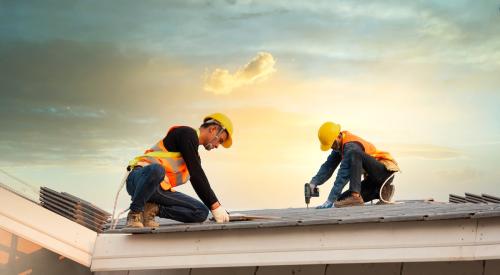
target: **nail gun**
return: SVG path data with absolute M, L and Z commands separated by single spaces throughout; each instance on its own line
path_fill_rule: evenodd
M 318 187 L 314 187 L 312 190 L 310 183 L 305 183 L 304 188 L 304 192 L 305 202 L 308 209 L 311 197 L 319 197 L 319 191 Z

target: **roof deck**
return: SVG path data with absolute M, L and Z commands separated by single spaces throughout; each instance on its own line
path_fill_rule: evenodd
M 121 219 L 116 230 L 106 230 L 104 233 L 162 233 L 241 229 L 253 229 L 283 227 L 301 227 L 315 225 L 326 225 L 368 223 L 383 223 L 405 221 L 424 221 L 458 219 L 479 219 L 487 217 L 500 217 L 500 204 L 493 203 L 489 204 L 466 203 L 454 204 L 429 201 L 406 201 L 398 203 L 383 205 L 367 205 L 360 207 L 337 208 L 325 209 L 303 208 L 271 209 L 244 211 L 239 211 L 235 213 L 256 217 L 255 219 L 244 221 L 236 221 L 225 224 L 218 224 L 214 222 L 210 222 L 187 224 L 159 218 L 160 228 L 124 228 L 125 220 Z

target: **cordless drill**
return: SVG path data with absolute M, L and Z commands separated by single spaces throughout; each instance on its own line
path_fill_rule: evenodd
M 311 187 L 310 183 L 305 183 L 304 187 L 304 191 L 305 201 L 307 208 L 308 208 L 310 201 L 311 197 L 319 197 L 319 191 L 318 187 L 314 187 L 314 189 L 311 189 Z

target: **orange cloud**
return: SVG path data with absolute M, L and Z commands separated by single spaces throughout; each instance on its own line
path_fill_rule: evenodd
M 230 94 L 235 88 L 265 80 L 276 71 L 274 66 L 276 62 L 272 55 L 266 52 L 259 52 L 258 55 L 242 68 L 241 68 L 232 74 L 226 69 L 215 69 L 211 74 L 206 76 L 205 79 L 204 89 L 215 94 Z
M 455 149 L 443 146 L 430 145 L 426 144 L 398 144 L 396 145 L 388 145 L 382 148 L 390 148 L 391 153 L 400 157 L 407 157 L 424 159 L 431 160 L 443 160 L 456 159 L 464 156 L 461 152 Z

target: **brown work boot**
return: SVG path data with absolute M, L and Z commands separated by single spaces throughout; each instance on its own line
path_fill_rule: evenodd
M 135 228 L 143 228 L 144 226 L 142 222 L 143 216 L 143 212 L 141 212 L 129 211 L 128 215 L 127 216 L 127 220 L 126 227 Z
M 361 196 L 356 196 L 350 195 L 350 196 L 342 200 L 335 201 L 334 206 L 335 208 L 339 208 L 353 206 L 363 206 L 364 204 L 364 202 Z
M 387 184 L 383 186 L 381 192 L 381 197 L 379 202 L 385 203 L 390 202 L 394 194 L 395 189 L 394 185 L 390 184 Z
M 147 202 L 145 205 L 143 215 L 143 223 L 144 227 L 155 227 L 153 228 L 159 227 L 159 223 L 155 221 L 155 216 L 157 216 L 159 212 L 159 208 L 158 204 Z

